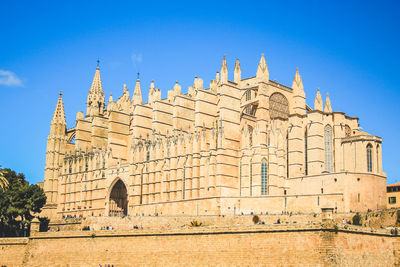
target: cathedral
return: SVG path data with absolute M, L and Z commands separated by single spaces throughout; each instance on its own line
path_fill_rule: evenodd
M 324 100 L 317 89 L 313 107 L 307 105 L 301 76 L 297 69 L 291 87 L 269 80 L 269 71 L 265 58 L 261 55 L 255 77 L 242 78 L 240 62 L 236 60 L 233 72 L 233 81 L 228 79 L 228 67 L 224 56 L 220 70 L 206 89 L 201 78 L 195 77 L 193 85 L 188 88 L 187 93 L 182 93 L 178 81 L 168 93 L 168 97 L 161 100 L 161 92 L 152 80 L 148 93 L 148 103 L 143 102 L 141 85 L 138 77 L 131 97 L 127 85 L 123 86 L 122 96 L 114 100 L 111 94 L 106 105 L 100 74 L 100 67 L 96 69 L 86 102 L 86 113 L 78 111 L 76 115 L 76 124 L 71 128 L 67 128 L 61 92 L 52 119 L 47 143 L 44 187 L 48 202 L 41 213 L 50 218 L 97 216 L 212 215 L 230 215 L 291 212 L 296 213 L 318 213 L 323 208 L 331 208 L 338 212 L 362 211 L 386 208 L 386 175 L 382 169 L 382 138 L 361 131 L 357 117 L 351 117 L 340 111 L 333 111 L 328 94 Z

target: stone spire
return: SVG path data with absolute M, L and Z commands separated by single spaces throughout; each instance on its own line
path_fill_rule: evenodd
M 228 72 L 226 58 L 224 54 L 221 70 L 221 82 L 223 83 L 227 83 L 228 79 Z
M 155 86 L 154 81 L 152 80 L 150 85 L 148 97 L 148 103 L 151 104 L 155 101 L 160 100 L 161 100 L 161 93 L 160 89 L 156 89 Z
M 293 93 L 294 104 L 293 105 L 293 109 L 296 114 L 305 115 L 306 113 L 306 102 L 304 89 L 302 81 L 298 68 L 296 68 L 296 71 L 292 85 Z
M 47 139 L 46 158 L 45 170 L 44 183 L 44 191 L 46 195 L 48 204 L 57 204 L 58 188 L 58 180 L 61 173 L 62 160 L 64 157 L 66 141 L 66 123 L 62 97 L 62 93 L 60 92 L 55 111 L 51 122 L 50 129 L 50 133 Z
M 332 113 L 332 109 L 330 100 L 328 92 L 327 94 L 324 108 L 324 112 L 327 113 Z
M 181 87 L 178 82 L 177 80 L 176 82 L 173 89 L 174 91 L 174 95 L 180 95 L 181 93 Z
M 318 87 L 317 92 L 314 103 L 314 110 L 323 111 L 323 103 L 322 98 Z
M 155 92 L 155 87 L 154 82 L 152 79 L 150 86 L 148 96 L 148 102 L 150 105 L 153 101 L 153 96 Z
M 92 84 L 88 94 L 87 103 L 87 116 L 102 115 L 103 113 L 105 104 L 104 93 L 102 86 L 100 74 L 99 66 L 97 66 Z
M 65 114 L 64 109 L 62 96 L 62 92 L 60 90 L 59 96 L 55 110 L 53 116 L 51 123 L 52 124 L 59 124 L 66 125 Z
M 110 94 L 107 106 L 107 111 L 109 111 L 113 110 L 113 109 L 115 105 L 115 102 L 114 104 L 112 94 Z
M 264 54 L 262 54 L 257 70 L 256 75 L 257 80 L 265 82 L 268 82 L 269 80 L 269 72 L 266 61 L 264 57 Z
M 294 92 L 298 92 L 299 93 L 303 92 L 304 94 L 304 89 L 301 77 L 299 73 L 298 67 L 297 69 L 296 67 L 296 71 L 292 85 L 292 88 Z
M 140 84 L 139 76 L 136 81 L 136 83 L 133 95 L 132 100 L 133 105 L 142 104 L 143 102 L 141 91 Z
M 235 63 L 234 76 L 234 81 L 235 83 L 239 83 L 241 80 L 241 71 L 239 59 L 237 59 Z

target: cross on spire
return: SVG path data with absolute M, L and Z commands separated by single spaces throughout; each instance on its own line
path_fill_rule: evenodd
M 100 60 L 98 58 L 97 63 L 97 68 L 99 68 L 99 66 Z
M 138 81 L 139 79 L 140 73 L 138 71 L 137 76 Z

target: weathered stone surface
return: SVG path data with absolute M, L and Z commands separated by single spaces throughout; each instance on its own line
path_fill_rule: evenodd
M 177 81 L 166 99 L 161 99 L 161 91 L 151 82 L 148 103 L 143 103 L 142 88 L 137 78 L 132 98 L 125 84 L 121 96 L 115 102 L 111 96 L 107 106 L 98 67 L 88 94 L 86 115 L 81 112 L 77 112 L 75 128 L 66 129 L 65 114 L 61 94 L 58 100 L 47 142 L 44 188 L 48 202 L 42 215 L 54 218 L 65 216 L 151 215 L 205 215 L 298 212 L 320 212 L 322 208 L 333 208 L 339 212 L 375 210 L 386 208 L 386 174 L 382 171 L 381 138 L 359 131 L 358 119 L 332 110 L 331 100 L 327 97 L 324 105 L 321 95 L 318 90 L 314 110 L 307 106 L 302 79 L 297 69 L 291 88 L 269 79 L 269 71 L 266 60 L 262 55 L 255 77 L 242 78 L 240 62 L 236 62 L 234 73 L 234 82 L 228 80 L 228 68 L 225 56 L 220 73 L 210 83 L 210 88 L 203 88 L 203 80 L 196 77 L 185 95 Z
M 7 239 L 0 239 L 0 264 L 8 266 L 97 266 L 107 264 L 118 266 L 137 266 L 141 265 L 162 266 L 216 266 L 247 266 L 251 265 L 270 266 L 392 266 L 399 261 L 399 237 L 358 232 L 341 232 L 337 233 L 319 228 L 265 229 L 259 227 L 253 228 L 248 228 L 221 231 L 217 229 L 212 230 L 190 229 L 167 231 L 140 231 L 125 233 L 99 231 L 95 232 L 65 233 L 49 233 L 26 239 L 14 241 Z

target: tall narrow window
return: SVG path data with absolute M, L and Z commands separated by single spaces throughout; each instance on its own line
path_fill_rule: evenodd
M 250 196 L 252 196 L 252 160 L 250 160 L 249 167 L 249 186 Z
M 324 132 L 324 136 L 325 152 L 325 171 L 328 172 L 333 172 L 333 158 L 332 139 L 332 128 L 330 125 L 326 125 Z
M 262 160 L 261 169 L 261 195 L 267 195 L 268 193 L 268 178 L 267 165 L 267 161 L 265 158 Z
M 243 160 L 239 159 L 239 192 L 241 197 L 242 194 L 242 161 Z
M 183 187 L 182 194 L 182 198 L 185 199 L 186 183 L 186 171 L 185 173 L 186 169 L 184 164 L 183 169 Z
M 247 90 L 246 93 L 246 101 L 252 100 L 251 99 L 251 90 Z
M 367 146 L 367 170 L 368 172 L 372 172 L 372 146 L 373 145 L 369 144 Z
M 287 163 L 286 161 L 287 167 L 287 178 L 289 178 L 289 142 L 288 133 L 286 136 L 286 159 Z
M 305 143 L 304 153 L 305 159 L 304 157 L 305 163 L 305 175 L 308 175 L 308 131 L 306 127 L 304 138 L 304 145 Z
M 379 153 L 380 147 L 381 146 L 377 145 L 376 150 L 376 172 L 378 173 L 380 172 L 380 168 L 379 163 L 380 162 L 379 157 Z

